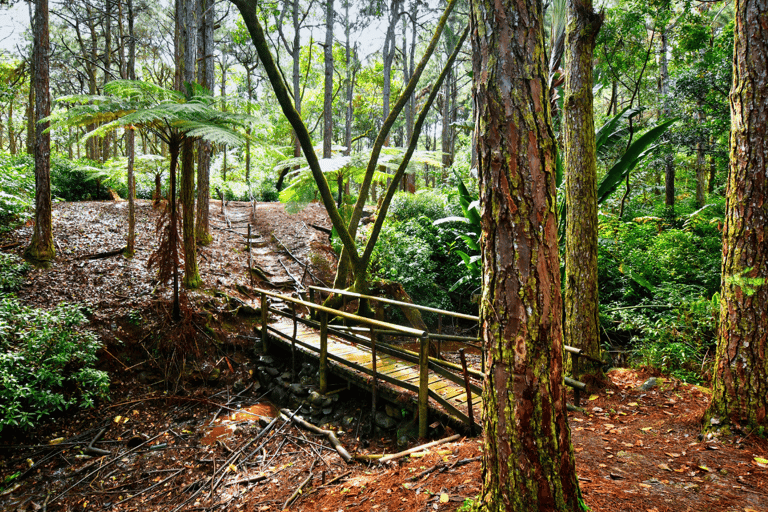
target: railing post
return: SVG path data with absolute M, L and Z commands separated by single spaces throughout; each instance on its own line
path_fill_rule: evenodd
M 440 337 L 438 338 L 437 355 L 437 359 L 441 360 L 442 358 L 441 354 L 442 342 L 442 338 Z M 439 335 L 442 335 L 442 318 L 442 314 L 438 315 L 438 331 L 437 331 Z
M 253 279 L 252 262 L 251 239 L 251 225 L 249 222 L 248 227 L 247 245 L 248 257 L 248 267 L 249 281 L 251 286 L 253 286 Z
M 297 325 L 296 304 L 291 302 L 292 309 L 293 331 L 292 341 L 291 348 L 292 361 L 291 378 L 292 382 L 296 382 L 296 371 L 295 367 L 296 363 L 296 359 L 295 355 L 297 334 Z
M 428 431 L 428 366 L 429 344 L 429 334 L 424 334 L 420 340 L 419 365 L 419 377 L 418 411 L 419 417 L 419 438 L 426 438 Z
M 309 298 L 310 298 L 309 302 L 314 303 L 315 303 L 315 292 L 314 288 L 310 287 L 309 290 Z
M 578 354 L 571 354 L 572 368 L 572 373 L 574 378 L 577 379 L 579 378 L 579 358 Z M 581 392 L 579 388 L 574 388 L 574 405 L 578 408 L 580 405 L 580 398 Z
M 376 336 L 373 326 L 370 330 L 371 338 L 371 342 L 372 374 L 372 398 L 371 421 L 371 435 L 374 432 L 376 415 L 377 399 L 377 389 L 378 381 L 377 371 Z
M 323 311 L 321 314 L 320 348 L 319 367 L 319 394 L 325 394 L 327 390 L 327 349 L 328 327 L 328 317 L 327 313 Z
M 468 418 L 469 426 L 469 432 L 470 436 L 474 436 L 474 415 L 470 382 L 465 355 L 465 351 L 462 347 L 459 352 L 465 383 L 465 387 L 467 395 Z
M 264 354 L 268 353 L 268 318 L 269 300 L 264 292 L 261 295 L 261 330 L 262 350 Z

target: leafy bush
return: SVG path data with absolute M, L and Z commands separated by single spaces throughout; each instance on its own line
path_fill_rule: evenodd
M 31 156 L 25 155 L 11 156 L 0 152 L 0 222 L 3 226 L 0 230 L 8 230 L 11 226 L 11 221 L 17 220 L 33 204 L 34 196 L 34 162 Z
M 29 428 L 56 411 L 62 411 L 74 405 L 85 407 L 92 406 L 95 399 L 107 396 L 108 378 L 106 373 L 93 368 L 100 345 L 95 335 L 81 329 L 86 320 L 83 314 L 75 305 L 62 304 L 49 311 L 25 307 L 11 295 L 3 294 L 0 298 L 0 430 L 6 427 Z M 15 256 L 4 255 L 0 260 L 0 276 L 4 291 L 18 288 L 26 266 Z
M 414 195 L 402 193 L 394 197 L 387 220 L 380 235 L 371 263 L 371 272 L 373 276 L 400 282 L 416 303 L 443 309 L 463 311 L 471 308 L 465 286 L 454 295 L 449 292 L 450 286 L 460 280 L 468 271 L 454 247 L 466 248 L 453 232 L 434 225 L 434 220 L 461 209 L 448 204 L 447 196 L 431 191 L 425 191 Z M 430 322 L 427 314 L 424 320 Z
M 10 292 L 18 290 L 21 286 L 25 275 L 30 268 L 28 264 L 15 255 L 7 253 L 0 253 L 0 293 Z
M 681 218 L 676 227 L 660 217 L 637 218 L 632 222 L 621 222 L 614 218 L 602 217 L 599 229 L 598 275 L 603 326 L 613 341 L 622 340 L 637 349 L 637 363 L 653 366 L 684 380 L 698 382 L 706 371 L 705 357 L 713 353 L 716 337 L 719 306 L 717 297 L 720 281 L 721 238 L 717 217 L 713 220 L 700 210 Z

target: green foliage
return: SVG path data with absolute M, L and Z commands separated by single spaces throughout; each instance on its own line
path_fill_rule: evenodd
M 8 253 L 0 253 L 0 294 L 16 291 L 21 287 L 24 277 L 30 268 L 29 265 L 16 255 Z
M 30 428 L 55 412 L 65 410 L 72 406 L 90 407 L 96 399 L 106 397 L 108 389 L 107 373 L 92 368 L 97 359 L 96 352 L 101 346 L 95 335 L 82 329 L 85 319 L 83 313 L 73 304 L 61 304 L 50 310 L 27 308 L 12 296 L 4 294 L 0 299 L 0 430 L 7 427 Z M 18 258 L 6 255 L 0 261 L 0 275 L 3 281 L 3 291 L 17 288 L 26 267 Z
M 387 219 L 377 242 L 371 263 L 372 276 L 400 282 L 416 303 L 438 308 L 454 310 L 465 310 L 471 307 L 466 301 L 468 297 L 465 286 L 456 294 L 446 287 L 460 280 L 468 272 L 454 248 L 468 249 L 456 237 L 453 231 L 435 225 L 433 221 L 448 214 L 457 213 L 454 205 L 447 196 L 433 191 L 425 190 L 415 194 L 399 193 L 394 196 Z M 431 318 L 427 314 L 424 320 L 429 322 Z
M 602 312 L 600 321 L 613 341 L 624 340 L 636 349 L 639 363 L 651 365 L 684 380 L 698 383 L 703 377 L 704 357 L 715 345 L 719 304 L 711 298 L 717 295 L 720 284 L 721 235 L 717 228 L 717 218 L 710 218 L 712 208 L 704 208 L 685 216 L 677 227 L 657 216 L 640 217 L 631 222 L 622 222 L 612 217 L 603 216 L 599 225 L 598 279 Z
M 14 221 L 18 220 L 34 203 L 34 162 L 31 156 L 27 155 L 11 156 L 0 152 L 0 226 L 0 232 L 11 228 Z

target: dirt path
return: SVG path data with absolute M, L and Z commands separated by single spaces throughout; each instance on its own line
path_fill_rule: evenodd
M 105 342 L 101 365 L 111 371 L 111 400 L 91 410 L 74 410 L 27 434 L 3 432 L 0 450 L 0 479 L 19 474 L 0 494 L 0 510 L 138 510 L 145 511 L 204 510 L 277 511 L 311 474 L 312 478 L 289 509 L 328 511 L 457 510 L 465 500 L 477 497 L 481 486 L 480 440 L 465 438 L 387 465 L 345 464 L 327 442 L 277 418 L 258 404 L 262 394 L 252 376 L 260 363 L 249 350 L 250 324 L 232 316 L 222 298 L 213 297 L 212 288 L 249 301 L 248 255 L 238 226 L 228 225 L 216 202 L 212 207 L 214 242 L 200 251 L 201 274 L 207 288 L 190 294 L 191 306 L 198 311 L 194 332 L 200 344 L 213 335 L 217 340 L 169 394 L 152 362 L 152 335 L 171 332 L 165 317 L 169 292 L 156 286 L 144 262 L 154 247 L 154 220 L 158 214 L 149 203 L 139 202 L 138 255 L 132 260 L 116 257 L 90 260 L 82 257 L 124 245 L 125 203 L 56 204 L 54 221 L 58 258 L 51 270 L 33 270 L 19 296 L 28 303 L 44 307 L 66 300 L 91 304 L 93 325 Z M 768 511 L 768 444 L 755 436 L 741 435 L 725 438 L 699 438 L 699 419 L 708 401 L 706 389 L 665 379 L 646 392 L 639 387 L 651 374 L 628 370 L 611 371 L 612 388 L 583 400 L 586 413 L 569 413 L 580 482 L 585 502 L 595 511 Z M 304 267 L 293 261 L 270 235 L 274 235 L 318 276 L 329 274 L 327 236 L 310 225 L 329 226 L 321 206 L 313 205 L 297 216 L 288 215 L 279 204 L 258 205 L 252 228 L 264 240 L 253 251 L 253 262 L 269 274 L 270 281 L 293 283 L 288 273 L 301 278 Z M 343 445 L 354 453 L 398 452 L 395 432 L 383 432 L 365 439 L 358 422 L 368 410 L 367 397 L 352 390 L 341 392 L 349 412 L 334 426 Z M 250 215 L 250 203 L 229 204 L 230 220 Z M 4 243 L 28 241 L 30 227 L 19 229 Z M 234 411 L 260 406 L 259 417 L 230 417 Z M 212 427 L 226 429 L 227 436 L 207 444 Z M 217 320 L 204 330 L 204 311 L 212 311 Z M 102 457 L 86 449 L 95 438 L 93 446 L 110 452 Z M 220 378 L 205 383 L 213 367 L 221 371 Z M 442 437 L 452 432 L 438 428 Z

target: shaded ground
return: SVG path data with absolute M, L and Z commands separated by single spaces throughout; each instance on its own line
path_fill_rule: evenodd
M 289 509 L 328 511 L 455 510 L 480 492 L 480 440 L 463 438 L 386 464 L 344 463 L 324 438 L 299 429 L 260 404 L 261 393 L 251 376 L 256 363 L 251 349 L 253 321 L 236 312 L 238 302 L 212 294 L 213 287 L 252 306 L 251 286 L 267 285 L 250 279 L 243 236 L 249 218 L 263 240 L 255 244 L 251 265 L 260 267 L 271 283 L 288 291 L 295 280 L 329 279 L 334 260 L 328 255 L 327 236 L 310 225 L 329 225 L 318 204 L 293 217 L 278 204 L 259 204 L 252 219 L 250 203 L 228 205 L 229 224 L 214 203 L 214 243 L 200 251 L 201 274 L 208 289 L 190 293 L 184 333 L 166 322 L 168 295 L 146 269 L 146 259 L 153 248 L 155 211 L 145 201 L 139 205 L 138 254 L 132 261 L 118 257 L 83 259 L 124 245 L 125 203 L 56 204 L 54 221 L 58 258 L 52 269 L 33 271 L 19 296 L 28 303 L 44 307 L 66 300 L 90 303 L 92 325 L 106 343 L 100 359 L 112 375 L 111 401 L 90 410 L 75 410 L 27 434 L 1 432 L 0 477 L 20 475 L 0 496 L 0 510 L 229 510 L 262 511 L 280 510 L 303 482 L 307 483 Z M 584 400 L 585 413 L 569 413 L 582 492 L 586 503 L 595 511 L 768 511 L 768 446 L 762 439 L 738 435 L 726 439 L 698 438 L 698 420 L 709 399 L 705 389 L 665 379 L 647 392 L 638 388 L 651 375 L 631 370 L 614 370 L 609 374 L 614 387 Z M 368 410 L 366 395 L 352 391 L 343 392 L 352 421 L 337 427 L 341 443 L 352 453 L 399 452 L 393 432 L 365 438 L 358 421 Z M 4 247 L 29 240 L 30 228 L 26 226 L 1 243 Z M 190 341 L 186 353 L 169 352 L 181 335 Z M 212 427 L 228 431 L 224 437 L 211 439 Z M 251 407 L 251 414 L 230 415 Z M 305 264 L 297 264 L 282 246 Z

